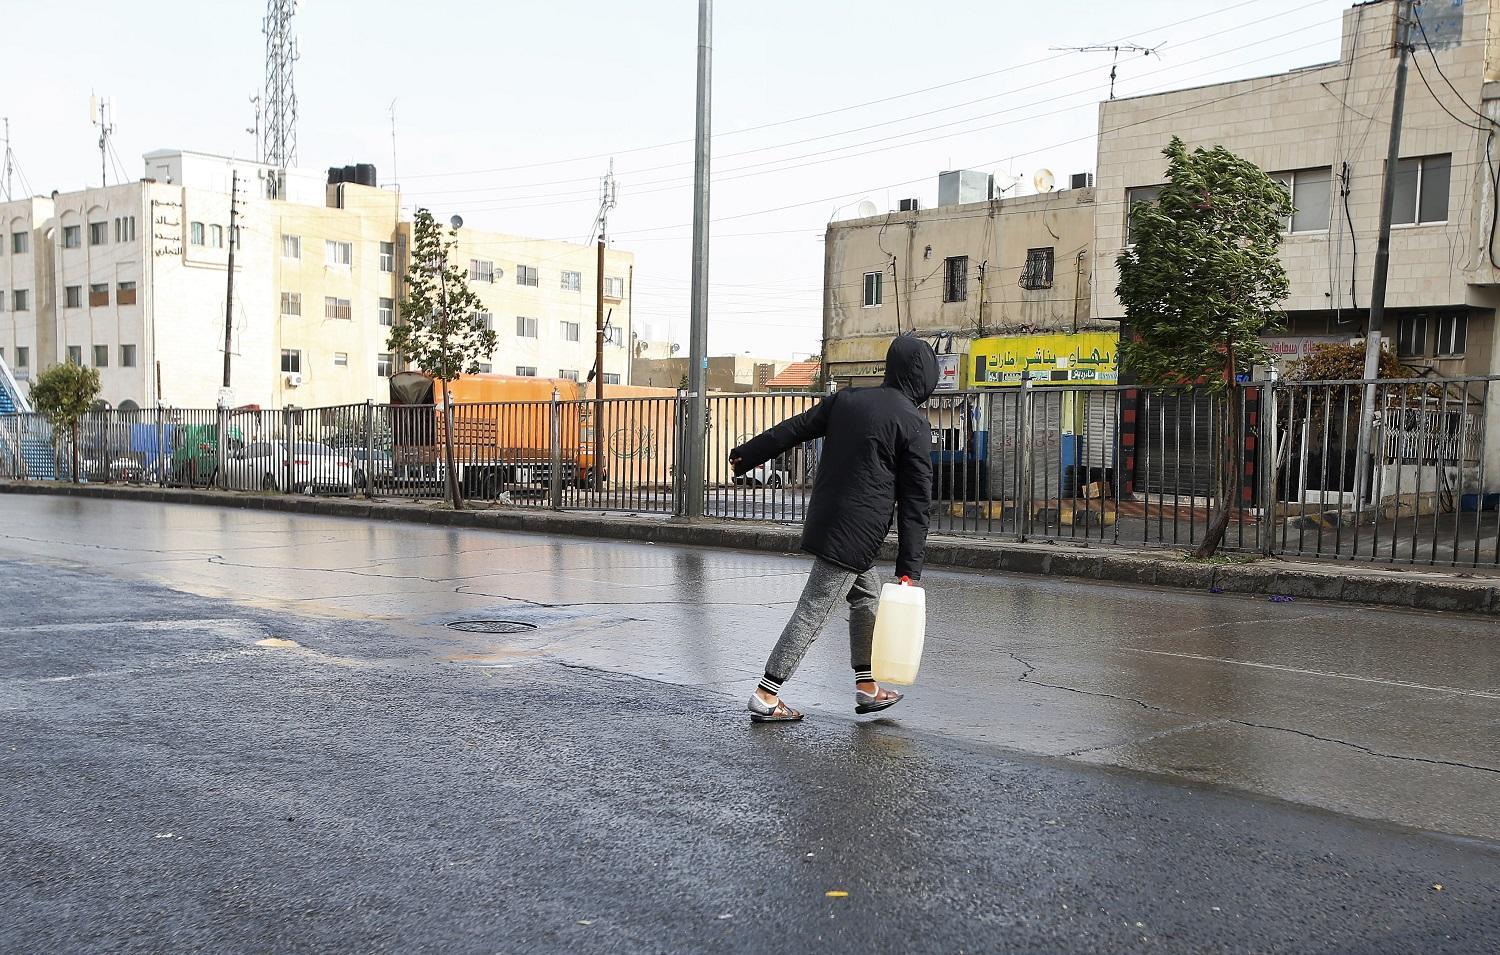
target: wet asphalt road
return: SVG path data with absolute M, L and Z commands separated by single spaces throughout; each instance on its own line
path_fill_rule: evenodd
M 1299 605 L 1294 607 L 1021 578 L 932 574 L 933 628 L 921 686 L 884 721 L 849 717 L 839 633 L 819 642 L 796 682 L 812 719 L 796 727 L 750 727 L 739 707 L 806 564 L 786 558 L 106 502 L 0 498 L 0 593 L 8 610 L 0 658 L 0 935 L 5 951 L 319 950 L 564 952 L 811 951 L 1493 951 L 1500 936 L 1500 853 L 1494 845 L 1496 693 L 1492 623 Z M 522 619 L 541 628 L 525 638 L 466 635 L 440 626 L 457 618 Z M 1244 794 L 1240 789 L 1341 810 L 1332 812 Z M 1371 818 L 1473 836 L 1426 835 Z

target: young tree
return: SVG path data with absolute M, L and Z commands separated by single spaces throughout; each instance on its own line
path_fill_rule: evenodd
M 467 284 L 467 272 L 450 261 L 450 253 L 457 243 L 457 228 L 448 230 L 446 236 L 427 208 L 418 209 L 413 224 L 413 251 L 406 279 L 407 294 L 400 307 L 401 321 L 389 333 L 387 349 L 400 355 L 434 380 L 442 394 L 447 495 L 455 510 L 463 506 L 456 467 L 453 441 L 454 419 L 449 384 L 466 374 L 478 374 L 481 362 L 490 358 L 497 346 L 496 332 L 486 327 L 476 313 L 483 303 Z
M 79 472 L 79 427 L 82 419 L 93 407 L 102 389 L 98 369 L 85 368 L 70 362 L 54 366 L 40 375 L 29 391 L 33 408 L 48 421 L 52 428 L 54 448 L 62 434 L 69 434 L 71 441 L 71 462 L 72 480 L 77 484 Z
M 1210 557 L 1222 542 L 1242 479 L 1234 462 L 1242 440 L 1240 426 L 1243 395 L 1236 376 L 1271 357 L 1257 336 L 1280 316 L 1279 304 L 1289 291 L 1287 275 L 1278 255 L 1285 218 L 1293 211 L 1285 188 L 1252 163 L 1221 147 L 1188 149 L 1175 135 L 1163 153 L 1168 160 L 1167 180 L 1155 201 L 1138 203 L 1129 210 L 1130 245 L 1117 259 L 1121 278 L 1116 291 L 1127 313 L 1130 337 L 1120 344 L 1125 365 L 1144 385 L 1160 387 L 1201 384 L 1225 399 L 1218 402 L 1218 509 L 1195 556 Z

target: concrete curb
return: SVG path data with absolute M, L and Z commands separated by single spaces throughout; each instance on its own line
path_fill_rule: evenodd
M 1237 564 L 1192 564 L 1171 553 L 978 540 L 934 535 L 928 543 L 928 564 L 935 566 L 1088 579 L 1180 589 L 1266 596 L 1278 595 L 1369 606 L 1500 616 L 1500 578 L 1421 572 L 1417 570 L 1268 560 Z M 461 527 L 786 553 L 798 551 L 800 533 L 796 527 L 748 522 L 683 523 L 656 518 L 513 508 L 454 512 L 425 504 L 129 486 L 0 481 L 0 493 L 175 503 Z M 881 558 L 895 560 L 894 541 L 888 541 Z

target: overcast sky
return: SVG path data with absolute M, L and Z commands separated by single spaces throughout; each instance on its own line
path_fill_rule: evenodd
M 711 350 L 783 356 L 817 350 L 821 318 L 822 234 L 829 219 L 868 197 L 883 212 L 907 195 L 934 204 L 938 171 L 962 167 L 1025 177 L 1045 166 L 1058 176 L 1093 169 L 1098 101 L 1106 96 L 1111 54 L 1056 52 L 1049 48 L 1125 41 L 1161 48 L 1159 57 L 1132 56 L 1119 64 L 1118 96 L 1272 73 L 1337 58 L 1342 0 L 1088 0 L 923 4 L 900 0 L 758 0 L 716 4 Z M 688 0 L 531 0 L 494 3 L 303 0 L 293 21 L 302 50 L 297 69 L 299 166 L 375 162 L 383 183 L 400 182 L 405 202 L 488 229 L 584 242 L 594 219 L 599 179 L 613 153 L 620 198 L 609 224 L 616 246 L 636 252 L 636 321 L 656 336 L 687 343 L 697 3 Z M 7 0 L 6 84 L 0 103 L 22 171 L 35 194 L 98 184 L 99 157 L 87 105 L 93 91 L 117 103 L 116 150 L 129 177 L 141 176 L 141 153 L 161 147 L 253 155 L 251 96 L 263 87 L 263 3 L 255 0 L 155 0 L 147 5 L 102 0 Z M 394 160 L 390 108 L 395 100 Z

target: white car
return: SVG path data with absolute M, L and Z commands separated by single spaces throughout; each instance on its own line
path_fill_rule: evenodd
M 293 491 L 308 493 L 323 491 L 348 494 L 364 486 L 365 474 L 359 464 L 343 454 L 323 444 L 311 442 L 294 442 L 289 447 L 284 441 L 253 442 L 229 453 L 225 468 L 226 486 L 236 490 Z
M 743 475 L 734 478 L 734 483 L 754 487 L 783 488 L 789 486 L 791 482 L 789 471 L 774 469 L 769 462 L 751 469 Z

